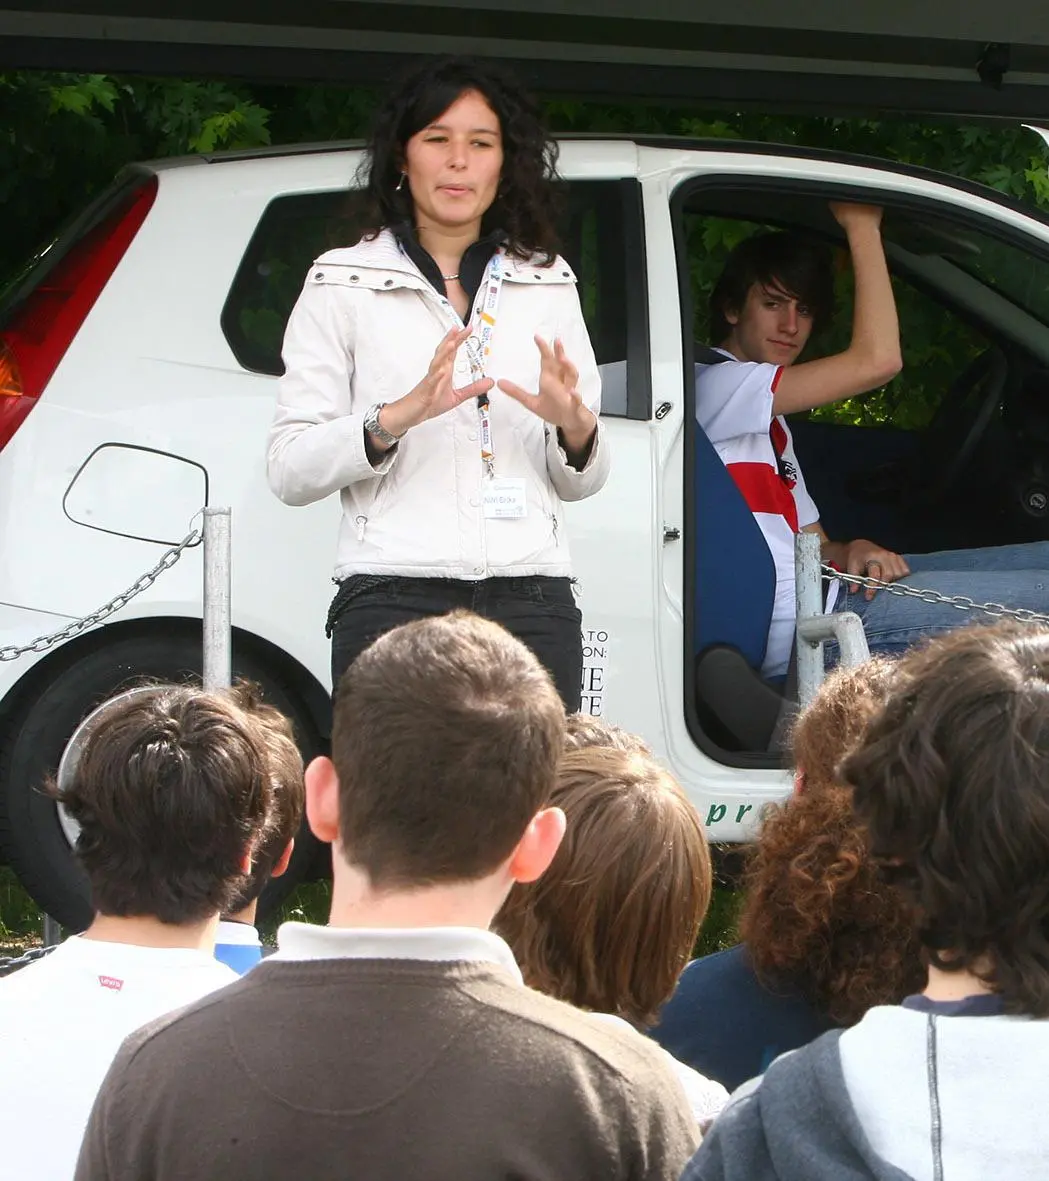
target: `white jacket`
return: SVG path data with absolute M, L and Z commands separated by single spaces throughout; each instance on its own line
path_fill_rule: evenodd
M 468 579 L 528 575 L 569 576 L 571 570 L 560 502 L 585 498 L 602 488 L 609 470 L 608 446 L 600 423 L 587 464 L 581 473 L 569 466 L 554 429 L 495 388 L 489 398 L 496 477 L 525 477 L 527 513 L 523 519 L 489 520 L 483 516 L 478 411 L 473 400 L 412 429 L 374 468 L 365 451 L 363 419 L 372 403 L 396 401 L 421 381 L 443 336 L 460 321 L 450 303 L 434 290 L 387 229 L 373 240 L 323 254 L 313 265 L 288 323 L 283 350 L 285 366 L 269 440 L 268 477 L 273 492 L 288 505 L 304 505 L 340 490 L 343 512 L 335 569 L 336 578 L 365 573 Z M 580 375 L 578 391 L 595 415 L 600 410 L 600 380 L 577 294 L 575 276 L 560 257 L 548 268 L 504 257 L 504 279 L 486 374 L 494 379 L 506 378 L 531 391 L 538 388 L 540 359 L 533 335 L 560 339 Z M 472 381 L 464 348 L 455 361 L 455 385 Z

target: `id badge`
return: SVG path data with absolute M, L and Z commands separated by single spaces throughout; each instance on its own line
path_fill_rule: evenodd
M 483 510 L 485 519 L 511 520 L 524 518 L 527 514 L 526 483 L 525 479 L 504 477 L 485 481 L 483 487 Z

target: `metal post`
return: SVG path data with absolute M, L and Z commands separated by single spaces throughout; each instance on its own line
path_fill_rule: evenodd
M 206 690 L 229 688 L 232 678 L 231 597 L 231 511 L 229 507 L 209 508 L 203 509 L 203 683 Z
M 824 676 L 824 654 L 822 642 L 814 642 L 802 636 L 801 621 L 823 615 L 821 588 L 821 554 L 820 539 L 817 533 L 802 531 L 796 535 L 795 554 L 797 617 L 799 624 L 797 640 L 797 669 L 799 702 L 803 708 L 814 696 Z
M 50 947 L 55 946 L 61 942 L 61 927 L 59 923 L 49 915 L 45 913 L 43 917 L 43 940 L 44 946 Z
M 798 699 L 801 707 L 806 707 L 815 695 L 825 675 L 823 647 L 824 641 L 835 640 L 839 648 L 839 663 L 843 666 L 855 666 L 869 659 L 869 649 L 861 618 L 854 612 L 823 613 L 821 558 L 819 538 L 816 534 L 802 532 L 796 537 L 797 658 Z

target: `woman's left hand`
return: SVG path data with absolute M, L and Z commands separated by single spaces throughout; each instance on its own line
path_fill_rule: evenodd
M 512 382 L 501 378 L 497 383 L 498 388 L 527 409 L 558 429 L 568 450 L 572 452 L 581 452 L 587 447 L 596 429 L 596 417 L 582 401 L 577 389 L 579 373 L 567 356 L 560 340 L 555 340 L 553 348 L 541 337 L 535 336 L 535 341 L 540 351 L 541 361 L 538 392 L 530 393 Z

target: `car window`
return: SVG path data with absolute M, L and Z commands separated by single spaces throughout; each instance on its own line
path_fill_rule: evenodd
M 969 225 L 963 226 L 941 222 L 933 223 L 926 218 L 911 215 L 894 226 L 889 240 L 904 247 L 909 253 L 926 260 L 936 259 L 977 279 L 1044 323 L 1049 324 L 1049 262 L 1044 258 L 1031 253 L 1030 249 L 999 237 L 993 237 Z
M 650 410 L 647 315 L 639 185 L 634 180 L 570 182 L 561 227 L 564 255 L 577 274 L 582 307 L 603 379 L 603 414 L 648 419 Z M 358 241 L 362 225 L 360 195 L 341 190 L 280 196 L 269 203 L 258 224 L 231 285 L 221 316 L 222 329 L 238 362 L 247 370 L 276 376 L 282 374 L 281 347 L 285 325 L 312 261 L 326 250 Z
M 283 371 L 281 348 L 285 326 L 313 260 L 327 250 L 356 242 L 361 235 L 360 195 L 342 190 L 281 196 L 268 203 L 234 278 L 222 312 L 221 327 L 236 358 L 244 368 L 264 374 L 280 375 Z
M 893 381 L 868 393 L 812 410 L 805 416 L 814 420 L 863 427 L 890 427 L 900 430 L 919 431 L 928 426 L 948 390 L 974 359 L 990 345 L 990 340 L 972 324 L 921 290 L 896 276 L 892 280 L 899 320 L 903 368 Z M 849 347 L 853 311 L 851 273 L 839 274 L 836 316 L 832 327 L 813 342 L 820 355 L 830 355 Z

